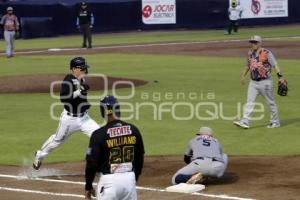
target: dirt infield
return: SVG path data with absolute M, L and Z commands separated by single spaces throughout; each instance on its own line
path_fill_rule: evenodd
M 175 42 L 147 44 L 129 45 L 101 46 L 95 47 L 92 49 L 81 49 L 79 48 L 67 49 L 60 51 L 52 51 L 44 50 L 28 52 L 31 50 L 18 54 L 23 55 L 82 55 L 105 53 L 114 53 L 137 54 L 155 54 L 162 55 L 160 54 L 171 55 L 191 55 L 223 57 L 237 57 L 246 58 L 247 51 L 250 47 L 249 43 L 245 40 L 230 40 L 230 37 L 228 41 L 188 42 Z M 275 54 L 276 58 L 280 59 L 284 58 L 289 59 L 298 59 L 300 54 L 300 42 L 294 41 L 268 41 L 263 42 L 263 46 L 271 50 Z
M 200 193 L 207 195 L 212 195 L 212 197 L 190 195 L 186 194 L 169 193 L 161 191 L 150 191 L 146 189 L 157 188 L 162 189 L 170 185 L 171 177 L 178 169 L 184 165 L 182 157 L 174 156 L 170 157 L 164 156 L 151 157 L 147 156 L 145 162 L 144 170 L 137 185 L 147 188 L 138 190 L 139 199 L 153 199 L 166 200 L 183 199 L 187 200 L 198 199 L 204 200 L 215 199 L 221 199 L 220 196 L 224 194 L 230 197 L 271 200 L 294 200 L 299 199 L 300 193 L 300 177 L 299 173 L 300 160 L 300 156 L 276 157 L 251 157 L 231 156 L 228 168 L 223 178 L 219 180 L 212 180 L 206 183 L 206 189 Z M 6 178 L 0 177 L 0 187 L 16 188 L 56 193 L 73 194 L 82 195 L 84 186 L 72 183 L 54 183 L 46 181 L 34 180 L 19 180 L 12 178 Z M 84 182 L 84 172 L 85 162 L 77 162 L 75 163 L 44 164 L 37 175 L 42 176 L 49 175 L 43 178 L 50 179 L 67 180 L 75 182 Z M 55 197 L 50 194 L 37 194 L 17 192 L 11 192 L 0 189 L 1 199 L 10 200 L 20 199 L 28 200 L 72 199 L 69 197 Z M 24 167 L 4 166 L 0 166 L 1 174 L 24 175 Z M 80 199 L 74 197 L 73 199 Z
M 61 82 L 65 75 L 57 74 L 48 74 L 44 75 L 33 75 L 7 76 L 1 77 L 0 82 L 0 93 L 50 93 L 51 83 L 58 82 L 53 85 L 53 91 L 56 92 L 60 91 Z M 90 87 L 90 90 L 94 91 L 99 90 L 103 90 L 104 88 L 111 89 L 115 83 L 115 88 L 124 88 L 133 86 L 137 87 L 138 86 L 144 85 L 148 82 L 143 80 L 120 78 L 122 77 L 97 76 L 99 77 L 87 77 L 87 81 Z
M 267 157 L 263 156 L 229 156 L 229 165 L 224 177 L 219 180 L 211 180 L 206 183 L 206 188 L 199 196 L 186 194 L 169 193 L 162 191 L 150 191 L 154 189 L 163 189 L 170 185 L 171 177 L 178 169 L 184 165 L 181 156 L 163 156 L 151 157 L 147 156 L 143 173 L 139 181 L 138 186 L 144 186 L 138 190 L 139 199 L 146 200 L 183 200 L 199 199 L 204 200 L 215 199 L 238 199 L 242 200 L 247 198 L 251 199 L 270 200 L 293 200 L 300 199 L 300 156 L 288 156 L 284 157 L 274 156 Z M 76 182 L 84 182 L 84 162 L 45 164 L 37 175 L 43 178 L 73 181 L 66 183 L 57 183 L 46 181 L 9 178 L 1 175 L 21 175 L 28 174 L 27 167 L 7 166 L 0 166 L 0 198 L 4 200 L 50 200 L 54 199 L 59 200 L 80 199 L 83 192 L 83 186 Z M 234 41 L 230 42 L 191 43 L 173 44 L 161 44 L 128 46 L 96 47 L 90 50 L 82 49 L 77 49 L 55 52 L 48 52 L 47 50 L 39 52 L 25 53 L 22 55 L 60 55 L 65 54 L 80 55 L 100 53 L 164 54 L 175 55 L 223 56 L 238 57 L 245 58 L 249 44 L 245 41 Z M 18 93 L 49 92 L 49 86 L 52 81 L 61 81 L 64 75 L 56 74 L 51 75 L 17 76 L 10 77 L 8 76 L 0 78 L 0 93 Z M 299 59 L 300 51 L 300 42 L 285 42 L 265 41 L 264 46 L 270 49 L 275 55 L 279 62 L 281 58 Z M 89 81 L 92 90 L 98 90 L 103 89 L 103 85 L 99 80 L 95 79 Z M 109 89 L 115 81 L 120 80 L 128 81 L 129 79 L 109 77 Z M 134 80 L 130 79 L 136 86 L 148 83 L 142 80 Z M 117 88 L 126 87 L 126 84 L 119 84 Z M 69 194 L 69 196 L 55 196 L 55 195 Z M 24 189 L 27 191 L 15 191 L 18 189 Z M 59 91 L 59 87 L 55 87 L 55 91 Z M 229 195 L 227 198 L 221 195 Z

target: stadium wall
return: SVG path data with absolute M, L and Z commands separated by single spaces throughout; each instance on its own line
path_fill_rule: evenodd
M 176 0 L 176 9 L 177 17 L 176 24 L 147 25 L 142 22 L 142 4 L 141 0 L 99 0 L 97 1 L 87 1 L 95 16 L 95 21 L 94 32 L 126 31 L 129 30 L 147 30 L 170 29 L 197 29 L 224 28 L 227 24 L 228 19 L 227 14 L 227 9 L 229 5 L 229 0 Z M 68 0 L 62 1 L 34 1 L 26 0 L 18 1 L 14 0 L 5 2 L 0 4 L 0 14 L 4 14 L 7 6 L 13 6 L 17 15 L 21 18 L 26 17 L 28 25 L 28 19 L 33 19 L 36 25 L 30 25 L 30 31 L 43 32 L 42 36 L 45 36 L 45 28 L 50 29 L 46 31 L 55 35 L 73 34 L 77 32 L 75 24 L 76 20 L 76 15 L 79 8 L 78 1 L 72 1 Z M 246 19 L 241 20 L 241 25 L 247 26 L 264 25 L 274 25 L 300 22 L 300 13 L 298 9 L 300 5 L 300 0 L 288 0 L 289 9 L 289 17 Z M 45 27 L 44 21 L 35 19 L 40 17 L 47 18 L 50 25 Z M 26 26 L 21 28 L 26 32 Z M 39 34 L 33 34 L 36 38 Z M 39 20 L 42 24 L 37 23 Z M 29 39 L 30 35 L 26 37 Z

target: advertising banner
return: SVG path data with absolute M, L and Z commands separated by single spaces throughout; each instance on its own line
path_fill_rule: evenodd
M 282 17 L 288 17 L 288 0 L 236 0 L 238 6 L 240 6 L 243 11 L 241 19 L 242 18 L 246 19 L 249 18 L 261 18 Z M 232 1 L 234 1 L 235 0 L 230 0 L 230 6 Z
M 176 24 L 176 0 L 142 0 L 142 20 L 144 24 Z

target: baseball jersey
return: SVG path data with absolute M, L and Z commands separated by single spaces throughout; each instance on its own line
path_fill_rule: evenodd
M 77 96 L 74 96 L 74 91 L 78 90 L 82 84 L 86 84 L 84 77 L 83 79 L 79 80 L 73 75 L 71 74 L 67 74 L 69 75 L 66 75 L 61 85 L 60 97 L 61 101 L 64 105 L 64 108 L 69 112 L 74 114 L 78 114 L 83 113 L 90 108 L 90 104 L 88 103 L 86 94 L 82 94 Z
M 1 24 L 4 26 L 4 30 L 9 31 L 13 31 L 18 30 L 19 24 L 17 16 L 13 14 L 9 15 L 10 14 L 7 14 L 3 16 L 0 23 Z
M 258 51 L 256 51 L 250 50 L 248 53 L 248 58 L 246 62 L 246 67 L 249 68 L 252 80 L 256 80 L 257 81 L 267 79 L 271 79 L 272 75 L 271 74 L 272 67 L 275 67 L 277 64 L 277 62 L 271 51 L 267 50 L 269 49 L 262 48 Z
M 89 25 L 93 25 L 94 23 L 94 17 L 92 12 L 86 9 L 80 9 L 77 17 L 77 23 L 76 21 L 77 26 L 80 25 L 88 24 Z
M 197 136 L 190 141 L 187 149 L 185 155 L 191 157 L 191 160 L 194 160 L 198 158 L 205 158 L 203 157 L 211 158 L 217 161 L 223 162 L 223 158 L 222 154 L 223 154 L 222 148 L 218 140 L 210 136 L 206 135 L 200 135 L 198 136 Z
M 229 17 L 230 20 L 237 20 L 241 18 L 242 10 L 243 9 L 239 6 L 235 6 L 237 7 L 232 8 L 234 7 L 231 7 L 228 9 Z
M 120 120 L 115 120 L 108 123 L 103 127 L 95 131 L 92 135 L 87 152 L 86 159 L 87 162 L 86 167 L 86 190 L 90 190 L 92 187 L 92 183 L 94 179 L 96 172 L 100 172 L 103 174 L 111 174 L 129 172 L 134 172 L 137 180 L 142 171 L 144 159 L 144 147 L 142 137 L 138 129 L 133 125 Z

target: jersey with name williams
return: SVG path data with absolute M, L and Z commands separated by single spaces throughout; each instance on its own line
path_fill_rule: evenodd
M 110 174 L 130 172 L 135 172 L 136 180 L 141 173 L 143 165 L 144 157 L 144 147 L 142 137 L 139 130 L 133 125 L 120 120 L 115 120 L 108 123 L 103 127 L 95 131 L 91 137 L 89 146 L 86 158 L 87 162 L 86 171 L 86 177 L 87 185 L 91 185 L 92 181 L 93 181 L 95 172 L 100 172 L 103 174 Z
M 64 79 L 61 85 L 60 97 L 61 101 L 64 105 L 64 108 L 69 112 L 75 114 L 83 113 L 87 110 L 89 109 L 90 105 L 87 100 L 87 98 L 86 94 L 82 94 L 76 97 L 74 97 L 73 92 L 79 89 L 81 84 L 86 84 L 84 77 L 80 80 L 78 80 L 75 76 L 71 74 L 67 74 Z

